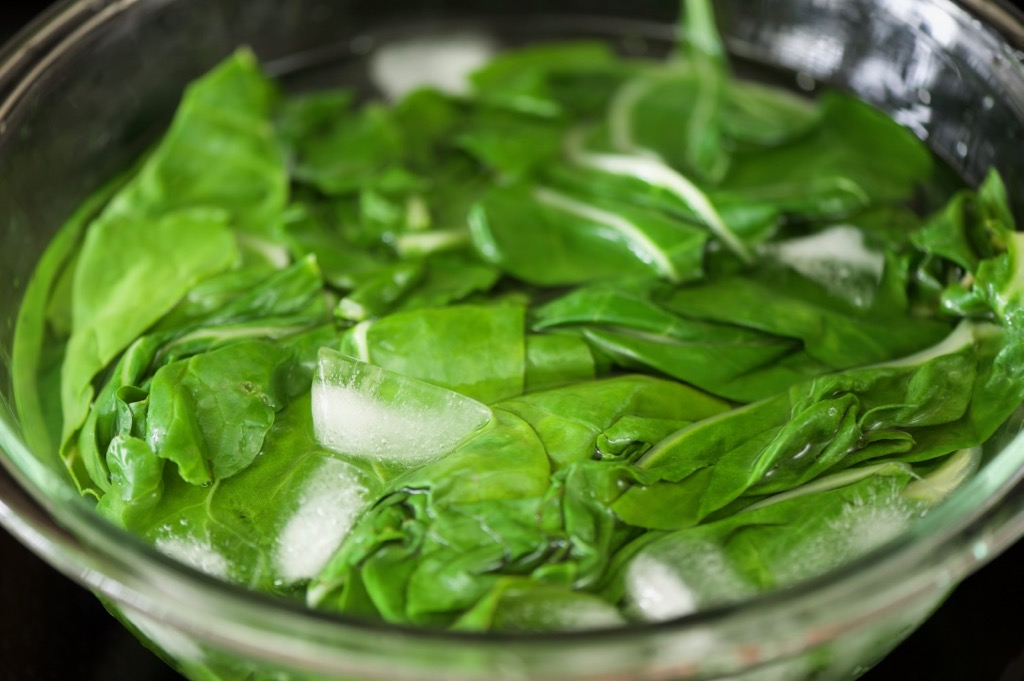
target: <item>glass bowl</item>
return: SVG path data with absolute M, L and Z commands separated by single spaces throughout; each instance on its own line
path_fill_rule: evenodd
M 629 53 L 658 53 L 671 43 L 678 3 L 662 1 L 523 0 L 82 0 L 61 2 L 0 52 L 0 407 L 0 523 L 56 568 L 95 592 L 116 616 L 187 676 L 196 680 L 301 681 L 355 679 L 526 679 L 573 680 L 652 679 L 816 680 L 856 678 L 889 651 L 930 614 L 958 582 L 1024 534 L 1024 443 L 1015 420 L 987 445 L 988 464 L 950 499 L 901 536 L 846 567 L 792 588 L 667 622 L 582 633 L 468 635 L 380 625 L 319 613 L 222 583 L 167 558 L 99 518 L 62 475 L 54 455 L 17 418 L 12 398 L 14 325 L 19 309 L 41 295 L 26 284 L 55 231 L 86 197 L 129 164 L 160 134 L 184 85 L 244 43 L 251 46 L 272 71 L 297 88 L 341 80 L 371 89 L 374 59 L 389 47 L 410 40 L 444 46 L 446 37 L 470 31 L 500 45 L 569 37 L 603 37 Z M 976 184 L 991 165 L 1003 172 L 1019 215 L 1024 213 L 1024 73 L 1017 48 L 1024 45 L 1024 23 L 1014 9 L 1000 2 L 932 0 L 718 0 L 715 9 L 738 67 L 809 91 L 823 84 L 852 90 L 911 129 L 968 182 Z

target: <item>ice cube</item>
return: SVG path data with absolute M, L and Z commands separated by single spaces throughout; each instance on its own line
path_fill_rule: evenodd
M 848 225 L 838 225 L 811 235 L 780 242 L 770 250 L 778 260 L 810 279 L 817 282 L 836 295 L 847 298 L 854 304 L 860 306 L 870 305 L 874 294 L 873 290 L 882 277 L 885 265 L 885 255 L 879 251 L 869 249 L 865 242 L 863 233 L 858 228 Z
M 632 611 L 640 618 L 650 621 L 660 621 L 688 615 L 701 608 L 737 600 L 751 593 L 753 589 L 735 573 L 720 548 L 709 542 L 679 537 L 667 537 L 665 541 L 653 544 L 636 556 L 631 563 L 625 575 L 627 600 Z
M 209 544 L 196 537 L 187 537 L 171 534 L 156 538 L 155 545 L 158 550 L 167 556 L 212 576 L 226 580 L 229 576 L 229 564 L 226 558 Z
M 349 532 L 367 504 L 367 490 L 361 482 L 361 475 L 354 466 L 336 459 L 325 459 L 313 474 L 309 476 L 298 492 L 295 510 L 285 524 L 278 538 L 275 559 L 278 574 L 286 581 L 292 583 L 314 577 L 327 562 Z
M 856 496 L 823 524 L 817 531 L 809 532 L 769 566 L 780 587 L 819 575 L 855 559 L 884 544 L 905 530 L 919 513 L 918 506 L 903 498 L 901 486 L 894 482 L 888 488 L 881 486 L 866 494 Z
M 458 95 L 468 92 L 468 75 L 488 62 L 498 49 L 492 37 L 482 33 L 462 32 L 433 35 L 422 35 L 411 39 L 384 44 L 374 52 L 370 64 L 370 72 L 375 85 L 391 100 L 396 100 L 416 89 L 427 86 Z
M 322 446 L 338 453 L 418 466 L 447 454 L 468 436 L 489 422 L 492 413 L 488 407 L 464 395 L 368 364 L 353 360 L 335 351 L 326 348 L 321 350 L 312 390 L 312 414 L 316 438 Z

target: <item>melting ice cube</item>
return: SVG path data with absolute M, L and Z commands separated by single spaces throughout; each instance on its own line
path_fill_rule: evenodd
M 367 491 L 361 482 L 361 473 L 353 466 L 337 459 L 325 459 L 299 490 L 295 509 L 277 539 L 276 566 L 280 577 L 289 582 L 313 578 L 327 562 L 349 532 L 366 504 Z
M 772 251 L 778 260 L 810 279 L 816 281 L 835 295 L 848 299 L 852 303 L 859 306 L 869 306 L 873 300 L 874 290 L 884 273 L 885 259 L 883 254 L 868 247 L 860 230 L 848 225 L 838 225 L 812 235 L 781 242 L 772 247 Z
M 169 557 L 175 559 L 209 575 L 223 579 L 227 579 L 229 575 L 229 565 L 227 559 L 209 544 L 196 537 L 188 537 L 172 535 L 156 538 L 155 545 L 158 550 Z
M 352 360 L 338 352 L 326 348 L 321 350 L 312 390 L 312 410 L 315 435 L 322 446 L 340 453 L 414 465 L 419 465 L 447 454 L 469 435 L 489 422 L 492 413 L 488 407 L 466 396 L 368 364 Z
M 628 602 L 637 615 L 648 621 L 659 621 L 684 616 L 706 607 L 738 600 L 754 591 L 733 569 L 720 548 L 708 542 L 670 536 L 664 541 L 650 545 L 633 559 L 625 577 Z
M 397 99 L 411 91 L 421 87 L 432 87 L 455 94 L 464 94 L 468 89 L 468 75 L 488 62 L 497 49 L 494 40 L 485 34 L 465 32 L 435 35 L 426 35 L 407 40 L 385 44 L 373 53 L 370 66 L 371 76 L 379 89 L 390 99 Z

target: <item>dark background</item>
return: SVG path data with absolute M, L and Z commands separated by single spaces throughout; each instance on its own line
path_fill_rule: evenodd
M 57 573 L 0 529 L 0 681 L 181 681 L 180 677 L 151 654 L 106 613 L 93 596 Z M 1024 548 L 1023 541 L 966 581 L 923 627 L 905 642 L 880 665 L 863 677 L 863 681 L 1024 681 Z M 47 0 L 0 0 L 0 42 L 4 41 L 51 3 Z

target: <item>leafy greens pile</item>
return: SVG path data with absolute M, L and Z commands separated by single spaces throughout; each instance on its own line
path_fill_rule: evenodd
M 934 161 L 917 139 L 855 98 L 830 92 L 813 101 L 731 76 L 705 1 L 692 0 L 680 51 L 665 62 L 625 59 L 602 43 L 543 44 L 500 55 L 472 75 L 467 96 L 422 88 L 385 107 L 340 90 L 285 97 L 243 50 L 188 88 L 170 130 L 138 167 L 83 206 L 47 251 L 28 292 L 17 334 L 16 378 L 21 419 L 39 451 L 57 451 L 74 481 L 105 516 L 197 568 L 254 589 L 305 599 L 315 607 L 394 622 L 475 630 L 566 629 L 670 617 L 818 574 L 882 542 L 945 497 L 977 467 L 982 445 L 1024 400 L 1020 240 L 995 173 L 978 189 L 943 195 Z

